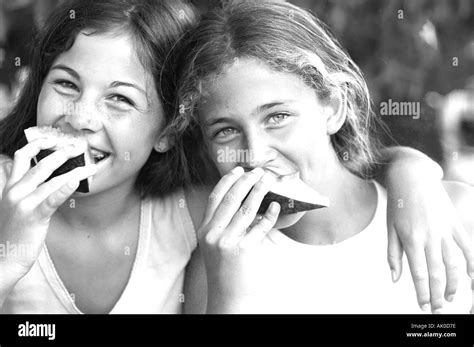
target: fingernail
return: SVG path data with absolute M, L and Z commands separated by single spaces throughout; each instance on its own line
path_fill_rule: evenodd
M 231 172 L 237 174 L 237 173 L 240 174 L 244 172 L 244 169 L 240 166 L 236 166 L 238 167 L 233 168 Z
M 428 303 L 426 303 L 421 306 L 422 311 L 427 312 L 429 312 L 430 306 Z
M 275 214 L 277 213 L 279 208 L 279 204 L 277 202 L 273 201 L 270 205 L 269 207 L 269 211 L 271 214 Z
M 441 308 L 438 308 L 434 310 L 433 313 L 434 314 L 441 314 L 442 312 Z
M 396 283 L 394 282 L 396 282 L 396 272 L 393 268 L 391 271 L 392 282 Z
M 452 302 L 454 298 L 454 294 L 450 294 L 449 296 L 448 294 L 447 300 L 448 302 Z

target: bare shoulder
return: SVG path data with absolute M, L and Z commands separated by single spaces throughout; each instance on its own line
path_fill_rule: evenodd
M 209 194 L 212 192 L 213 187 L 201 185 L 202 186 L 195 186 L 189 187 L 185 189 L 185 194 L 188 206 L 193 223 L 196 230 L 200 225 L 202 221 L 207 204 Z
M 474 214 L 473 210 L 474 206 L 474 187 L 464 183 L 451 181 L 444 181 L 443 184 L 455 207 L 465 227 L 473 234 L 474 232 Z

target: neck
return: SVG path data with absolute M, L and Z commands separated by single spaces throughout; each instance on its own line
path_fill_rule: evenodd
M 298 222 L 291 226 L 281 230 L 286 235 L 302 243 L 318 245 L 325 244 L 331 244 L 340 242 L 362 231 L 371 221 L 375 212 L 376 204 L 376 191 L 374 186 L 369 182 L 358 177 L 350 172 L 337 161 L 334 165 L 326 167 L 325 171 L 324 178 L 319 180 L 314 185 L 321 194 L 329 197 L 331 206 L 328 208 L 324 208 L 307 212 Z
M 57 211 L 60 219 L 67 224 L 74 230 L 85 230 L 89 232 L 92 230 L 106 230 L 124 218 L 131 209 L 139 203 L 140 199 L 139 193 L 135 189 L 133 184 L 124 184 L 99 193 L 90 195 L 84 194 L 80 194 L 74 195 L 61 206 Z

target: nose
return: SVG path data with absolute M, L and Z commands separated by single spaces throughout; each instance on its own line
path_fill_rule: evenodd
M 84 95 L 77 100 L 68 104 L 68 106 L 66 109 L 64 121 L 65 121 L 67 127 L 76 132 L 82 132 L 91 133 L 99 131 L 101 129 L 100 112 L 99 108 L 96 102 L 92 97 L 88 97 Z
M 247 160 L 245 160 L 239 164 L 246 169 L 251 169 L 257 167 L 264 167 L 275 159 L 277 155 L 277 151 L 275 149 L 272 145 L 272 139 L 270 135 L 264 132 L 256 131 L 249 131 L 245 136 L 245 148 L 248 154 L 243 158 Z

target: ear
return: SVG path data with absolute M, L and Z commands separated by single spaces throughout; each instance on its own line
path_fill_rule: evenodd
M 346 120 L 345 93 L 335 93 L 326 99 L 323 107 L 327 120 L 326 126 L 328 135 L 332 135 L 338 132 Z
M 160 153 L 164 153 L 166 152 L 173 147 L 174 143 L 173 142 L 167 134 L 163 134 L 159 136 L 159 137 L 153 148 L 154 148 L 154 150 Z

